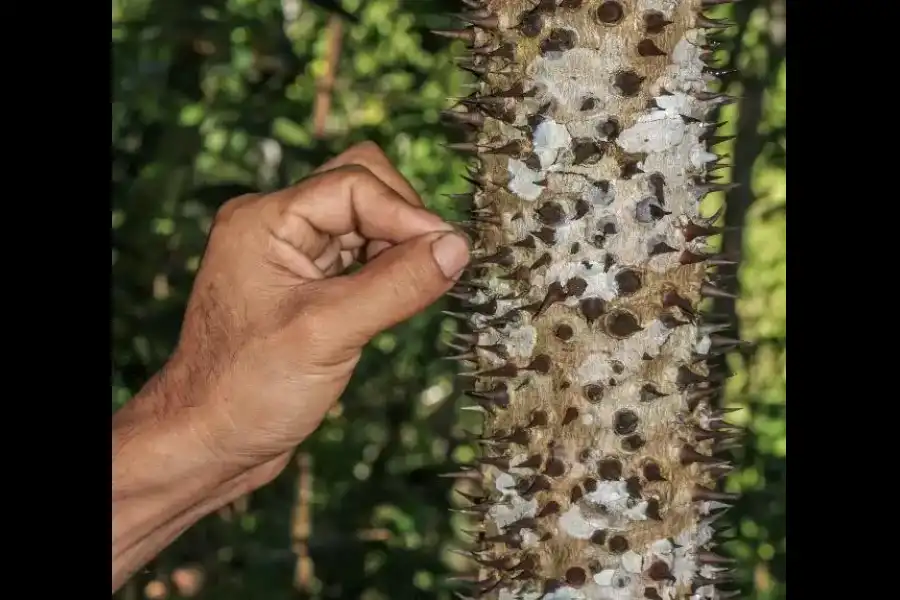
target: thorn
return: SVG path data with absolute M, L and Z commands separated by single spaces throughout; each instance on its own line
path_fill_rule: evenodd
M 503 471 L 507 471 L 509 468 L 510 459 L 503 457 L 479 457 L 474 459 L 476 463 L 488 465 L 493 466 Z
M 454 472 L 439 474 L 439 477 L 459 479 L 468 479 L 479 482 L 483 480 L 483 476 L 478 470 L 472 469 L 464 470 Z
M 482 127 L 485 121 L 485 116 L 479 112 L 467 112 L 448 110 L 442 110 L 441 115 L 448 119 L 461 123 L 475 127 Z
M 508 408 L 510 400 L 506 385 L 501 384 L 491 390 L 482 392 L 471 391 L 467 391 L 466 394 L 476 400 L 476 402 L 491 413 L 496 406 L 503 409 Z
M 455 16 L 464 21 L 482 29 L 491 30 L 496 30 L 499 26 L 499 19 L 496 15 L 492 14 L 485 15 L 484 12 L 478 12 L 476 13 L 460 13 Z
M 713 19 L 701 13 L 696 18 L 695 24 L 699 27 L 707 29 L 725 29 L 734 25 L 737 23 L 724 19 Z
M 682 447 L 679 455 L 681 464 L 686 466 L 694 463 L 707 464 L 714 464 L 724 462 L 726 462 L 711 455 L 707 455 L 697 452 L 691 445 L 686 445 Z
M 460 30 L 431 30 L 431 32 L 439 36 L 452 39 L 457 39 L 462 40 L 470 44 L 474 44 L 476 39 L 476 31 L 472 27 Z
M 734 493 L 719 492 L 699 485 L 695 485 L 692 497 L 692 501 L 697 502 L 706 501 L 729 502 L 735 502 L 740 498 L 740 494 Z
M 707 194 L 720 191 L 727 192 L 740 186 L 740 183 L 734 183 L 722 184 L 713 182 L 707 183 L 701 183 L 695 184 L 695 188 L 700 192 L 701 196 L 705 196 Z
M 689 315 L 694 315 L 695 310 L 690 301 L 682 297 L 675 290 L 668 290 L 663 296 L 662 303 L 663 307 L 668 308 L 677 307 L 679 308 Z
M 717 335 L 710 335 L 711 348 L 724 349 L 725 350 L 740 346 L 750 346 L 754 343 L 744 340 Z
M 731 96 L 723 93 L 711 92 L 705 92 L 701 91 L 694 94 L 695 98 L 701 101 L 708 101 L 720 104 L 730 104 L 738 101 L 740 97 Z
M 725 291 L 706 283 L 703 283 L 700 288 L 700 293 L 702 297 L 736 299 L 737 295 Z
M 703 141 L 708 141 L 708 146 L 711 147 L 734 139 L 738 136 L 732 135 L 727 136 L 712 136 Z
M 738 72 L 738 69 L 724 68 L 715 68 L 708 66 L 704 66 L 701 73 L 720 79 L 726 77 L 730 75 Z
M 461 354 L 457 355 L 447 356 L 441 357 L 442 360 L 455 361 L 459 362 L 466 361 L 474 361 L 478 359 L 477 353 L 473 352 L 468 352 Z
M 504 544 L 514 548 L 518 548 L 521 546 L 522 540 L 521 536 L 516 532 L 509 532 L 490 537 L 486 537 L 483 541 L 493 543 L 504 543 Z
M 706 237 L 718 234 L 724 232 L 726 228 L 722 227 L 715 227 L 703 226 L 693 222 L 690 222 L 682 228 L 682 233 L 685 239 L 685 241 L 690 242 L 699 237 Z
M 712 578 L 707 578 L 702 576 L 698 576 L 693 579 L 693 586 L 696 588 L 719 584 L 729 582 L 734 580 L 734 576 L 722 573 L 718 573 Z
M 728 475 L 734 471 L 734 466 L 727 464 L 722 464 L 720 465 L 712 465 L 705 469 L 706 473 L 712 477 L 717 479 L 724 477 Z

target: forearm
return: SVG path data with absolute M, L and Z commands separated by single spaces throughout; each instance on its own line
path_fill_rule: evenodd
M 198 520 L 242 493 L 240 470 L 229 466 L 212 454 L 193 429 L 188 408 L 176 411 L 169 410 L 170 403 L 154 381 L 114 416 L 112 441 L 113 557 L 113 591 L 122 585 L 130 576 Z

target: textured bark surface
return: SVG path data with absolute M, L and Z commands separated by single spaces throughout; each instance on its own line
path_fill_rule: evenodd
M 481 77 L 480 89 L 448 117 L 475 129 L 472 143 L 456 146 L 477 156 L 479 167 L 473 171 L 472 226 L 476 240 L 473 265 L 457 289 L 465 301 L 468 332 L 457 338 L 472 386 L 470 394 L 486 411 L 480 466 L 468 474 L 483 486 L 471 499 L 484 521 L 472 556 L 482 567 L 473 597 L 508 600 L 725 598 L 715 585 L 725 580 L 723 559 L 711 553 L 712 520 L 731 498 L 716 491 L 716 481 L 729 467 L 718 453 L 735 435 L 709 403 L 724 376 L 709 359 L 734 343 L 715 334 L 724 327 L 698 312 L 703 297 L 725 293 L 710 283 L 710 268 L 722 262 L 705 251 L 705 238 L 716 231 L 700 212 L 700 200 L 722 186 L 709 182 L 707 170 L 720 158 L 707 149 L 715 126 L 704 119 L 716 105 L 729 99 L 710 90 L 715 72 L 703 64 L 710 47 L 705 34 L 721 26 L 700 13 L 709 0 L 495 0 L 469 1 L 468 28 L 454 34 L 473 48 L 469 68 Z

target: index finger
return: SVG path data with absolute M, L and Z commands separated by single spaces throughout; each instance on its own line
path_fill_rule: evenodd
M 405 200 L 412 205 L 420 207 L 424 206 L 422 199 L 401 173 L 395 168 L 381 148 L 373 142 L 367 141 L 355 145 L 317 168 L 313 173 L 319 173 L 340 167 L 355 164 L 366 168 L 390 187 Z
M 293 187 L 274 193 L 279 209 L 275 229 L 276 236 L 303 252 L 314 256 L 320 241 L 309 235 L 309 225 L 320 233 L 340 238 L 345 249 L 359 247 L 369 240 L 381 240 L 396 244 L 430 232 L 454 230 L 451 226 L 436 215 L 422 208 L 412 206 L 395 191 L 364 167 L 357 165 L 346 165 L 312 176 Z

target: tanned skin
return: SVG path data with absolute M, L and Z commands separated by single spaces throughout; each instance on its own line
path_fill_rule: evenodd
M 230 200 L 218 211 L 187 307 L 178 346 L 163 369 L 113 417 L 113 538 L 112 591 L 116 591 L 128 578 L 202 517 L 271 481 L 283 470 L 295 448 L 316 428 L 344 390 L 359 359 L 362 347 L 374 336 L 421 311 L 447 292 L 469 259 L 467 242 L 452 227 L 424 208 L 420 197 L 374 144 L 363 143 L 334 158 L 295 186 L 270 194 L 247 195 Z M 354 261 L 365 265 L 350 276 L 342 274 Z

